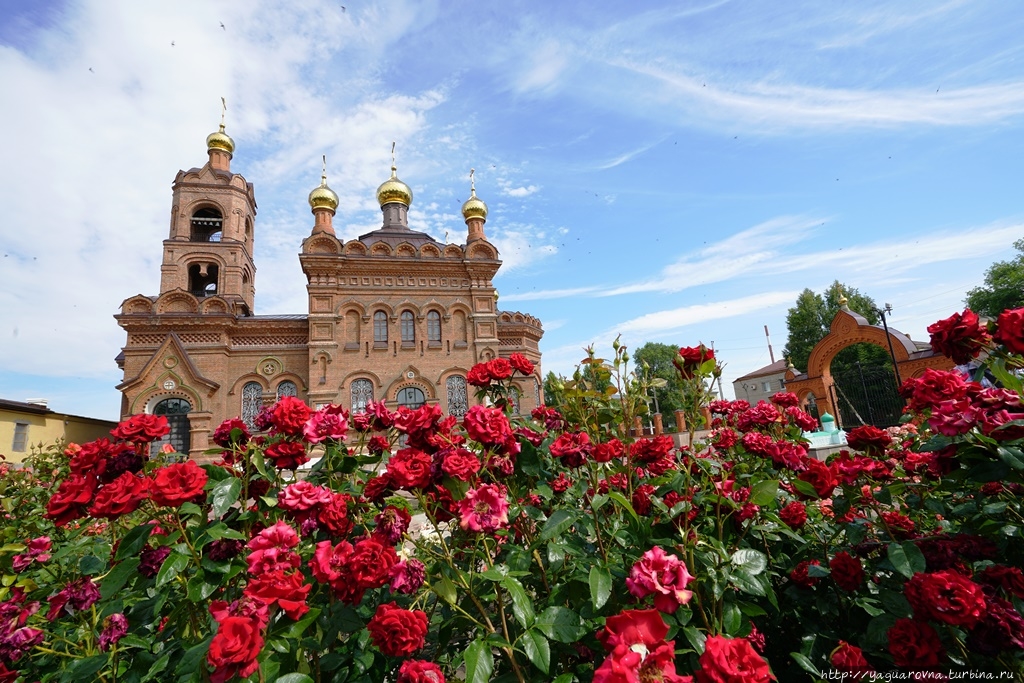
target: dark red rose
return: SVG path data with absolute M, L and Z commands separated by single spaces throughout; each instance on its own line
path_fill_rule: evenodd
M 700 669 L 694 673 L 697 683 L 765 683 L 776 679 L 772 673 L 767 662 L 756 652 L 748 640 L 744 638 L 729 638 L 722 636 L 709 636 L 705 643 L 705 650 L 699 659 Z
M 715 355 L 713 350 L 701 344 L 695 347 L 681 347 L 679 350 L 679 358 L 675 359 L 674 362 L 685 380 L 691 378 L 697 370 L 704 362 L 715 359 Z
M 479 459 L 474 453 L 462 448 L 456 448 L 445 454 L 442 463 L 442 470 L 447 476 L 460 481 L 470 481 L 482 467 Z
M 334 536 L 344 537 L 350 532 L 353 526 L 353 521 L 349 515 L 349 505 L 352 501 L 351 495 L 334 493 L 331 501 L 324 505 L 316 515 L 321 527 Z
M 790 574 L 790 580 L 799 585 L 806 588 L 810 588 L 817 584 L 820 579 L 816 577 L 810 577 L 808 573 L 808 568 L 813 565 L 820 566 L 820 560 L 814 559 L 809 561 L 805 560 L 801 562 L 794 568 Z
M 90 474 L 72 474 L 61 482 L 57 490 L 48 502 L 45 517 L 52 519 L 57 527 L 62 527 L 74 520 L 85 516 L 97 486 L 96 477 Z
M 762 449 L 761 454 L 770 457 L 777 468 L 787 468 L 796 472 L 801 472 L 808 469 L 809 463 L 806 447 L 802 444 L 793 443 L 785 440 L 773 441 L 769 439 L 767 443 L 759 442 L 752 445 Z M 755 432 L 751 432 L 744 436 L 744 441 L 754 441 L 753 439 L 748 440 L 747 437 L 755 435 L 764 436 Z
M 406 448 L 394 453 L 388 462 L 387 471 L 393 484 L 398 488 L 410 490 L 428 486 L 432 480 L 432 457 L 422 451 L 412 448 Z
M 266 457 L 271 459 L 276 468 L 282 470 L 294 470 L 309 460 L 304 443 L 297 441 L 279 441 L 272 444 L 266 448 L 265 453 Z
M 141 502 L 148 497 L 151 484 L 149 480 L 135 475 L 129 472 L 125 472 L 116 479 L 100 489 L 93 504 L 88 511 L 92 516 L 114 519 L 137 509 Z
M 511 353 L 508 359 L 513 369 L 525 376 L 528 376 L 532 374 L 534 370 L 534 364 L 524 355 L 517 353 Z
M 779 515 L 783 522 L 792 528 L 797 529 L 801 528 L 807 520 L 806 508 L 804 504 L 797 501 L 793 501 L 787 505 L 780 511 Z
M 234 616 L 229 616 L 219 623 L 218 630 L 210 644 L 207 661 L 215 669 L 209 679 L 214 683 L 223 683 L 235 677 L 245 678 L 254 673 L 259 667 L 258 656 L 262 650 L 264 643 L 259 622 L 250 618 Z
M 385 544 L 395 544 L 400 541 L 408 528 L 411 521 L 411 514 L 406 510 L 389 505 L 375 517 L 376 525 L 372 533 Z
M 112 437 L 118 440 L 138 443 L 141 442 L 148 443 L 160 438 L 170 432 L 170 427 L 166 417 L 160 415 L 140 414 L 131 416 L 126 420 L 121 422 L 115 429 L 111 430 Z
M 366 500 L 376 503 L 381 503 L 387 495 L 395 489 L 395 485 L 389 473 L 386 471 L 380 475 L 371 478 L 364 483 L 363 496 Z
M 347 568 L 353 581 L 359 588 L 371 590 L 379 588 L 389 581 L 391 568 L 400 560 L 393 546 L 382 543 L 379 538 L 370 537 L 363 539 L 356 543 Z
M 105 438 L 101 438 L 82 445 L 69 461 L 69 470 L 75 474 L 91 474 L 97 477 L 102 475 L 107 467 L 112 447 L 111 442 Z
M 154 578 L 158 573 L 163 563 L 170 554 L 172 550 L 170 546 L 161 546 L 153 548 L 147 546 L 142 549 L 140 556 L 140 564 L 138 568 L 139 573 L 148 578 Z
M 971 628 L 986 615 L 987 603 L 982 587 L 951 569 L 929 573 L 917 573 L 905 584 L 904 593 L 917 618 L 931 619 L 956 626 Z
M 1005 346 L 1008 351 L 1017 354 L 1024 354 L 1024 308 L 1003 311 L 998 317 L 994 336 L 995 340 Z
M 157 469 L 154 473 L 150 494 L 155 504 L 171 507 L 177 507 L 203 494 L 203 489 L 208 479 L 207 473 L 194 460 L 181 463 L 176 463 Z
M 659 460 L 672 451 L 674 443 L 671 437 L 662 435 L 651 438 L 642 438 L 630 445 L 630 453 L 635 460 L 645 464 Z
M 482 387 L 486 387 L 490 385 L 491 377 L 486 363 L 478 363 L 472 367 L 466 376 L 467 383 L 473 386 Z
M 927 330 L 931 336 L 930 340 L 932 348 L 936 351 L 950 358 L 958 365 L 969 363 L 973 358 L 978 356 L 983 347 L 991 341 L 989 333 L 982 327 L 978 316 L 968 308 L 961 313 L 955 313 L 948 318 L 937 322 L 929 326 Z
M 383 436 L 378 435 L 370 438 L 366 449 L 372 454 L 376 455 L 380 455 L 390 450 L 390 445 L 387 438 Z
M 904 618 L 898 620 L 887 632 L 889 652 L 893 655 L 894 663 L 898 666 L 918 670 L 937 666 L 944 657 L 945 653 L 938 635 L 934 629 L 926 622 Z
M 501 380 L 510 378 L 513 373 L 513 367 L 508 359 L 498 357 L 491 360 L 486 363 L 487 370 L 490 377 L 495 380 Z
M 251 577 L 244 590 L 244 595 L 263 603 L 269 608 L 276 604 L 291 620 L 297 620 L 308 611 L 309 607 L 305 602 L 306 596 L 313 586 L 304 583 L 302 573 L 298 571 L 287 573 L 281 569 L 267 572 L 255 577 Z
M 865 425 L 854 428 L 847 433 L 847 442 L 851 448 L 876 456 L 883 454 L 885 450 L 892 442 L 891 436 L 883 430 L 870 425 Z
M 644 516 L 650 513 L 652 506 L 651 498 L 656 490 L 655 487 L 649 484 L 642 484 L 634 489 L 631 502 L 635 512 L 639 515 Z
M 1001 588 L 1009 594 L 1024 601 L 1024 572 L 1019 568 L 1000 565 L 993 565 L 986 568 L 975 577 L 978 582 L 994 588 Z
M 273 427 L 276 432 L 293 436 L 302 435 L 304 427 L 313 411 L 301 400 L 295 397 L 286 396 L 281 398 L 272 408 L 270 417 Z
M 990 599 L 986 617 L 971 630 L 967 640 L 968 649 L 972 652 L 978 652 L 987 656 L 996 657 L 1004 650 L 1024 650 L 1024 619 L 1009 601 L 997 597 Z
M 504 445 L 513 436 L 512 429 L 507 417 L 501 409 L 488 407 L 480 405 L 470 407 L 464 418 L 464 424 L 468 437 L 486 446 Z
M 214 432 L 211 439 L 218 445 L 224 448 L 229 448 L 233 446 L 243 446 L 248 443 L 251 436 L 245 423 L 241 419 L 234 418 L 223 421 Z
M 399 607 L 395 602 L 379 605 L 375 614 L 367 625 L 371 641 L 385 655 L 395 657 L 405 657 L 422 648 L 425 642 L 428 626 L 428 619 L 426 613 L 418 610 L 406 610 Z
M 593 459 L 597 462 L 608 462 L 614 459 L 622 458 L 625 450 L 624 446 L 620 440 L 613 438 L 606 443 L 598 444 L 593 447 L 592 452 Z
M 968 384 L 960 374 L 956 372 L 936 370 L 929 368 L 918 378 L 912 378 L 905 381 L 900 389 L 901 395 L 908 400 L 908 408 L 912 410 L 921 410 L 946 401 L 957 401 L 967 397 Z
M 861 649 L 844 641 L 840 640 L 839 645 L 830 655 L 830 663 L 841 672 L 859 674 L 868 674 L 874 671 L 873 667 L 866 660 Z
M 865 576 L 861 561 L 845 551 L 841 551 L 830 562 L 831 575 L 837 586 L 847 591 L 855 591 L 863 585 Z
M 559 458 L 568 467 L 579 467 L 584 464 L 591 447 L 589 436 L 584 432 L 571 432 L 560 435 L 549 447 L 552 457 Z
M 402 664 L 399 670 L 396 683 L 445 683 L 445 678 L 440 668 L 435 663 L 419 660 L 406 660 Z
M 830 496 L 839 482 L 833 469 L 821 462 L 815 459 L 807 459 L 807 469 L 798 475 L 798 479 L 806 482 L 812 485 L 820 498 L 826 498 Z

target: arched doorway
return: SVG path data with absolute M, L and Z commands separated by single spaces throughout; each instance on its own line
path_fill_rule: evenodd
M 891 359 L 886 349 L 870 342 L 859 342 L 843 348 L 832 358 L 829 369 L 832 381 L 829 387 L 831 401 L 837 412 L 838 424 L 847 429 L 863 425 L 872 425 L 878 427 L 887 427 L 899 424 L 905 403 L 899 394 Z
M 155 404 L 152 409 L 152 414 L 166 416 L 170 427 L 170 433 L 158 442 L 154 442 L 153 447 L 158 450 L 164 443 L 170 444 L 177 453 L 188 455 L 190 448 L 190 423 L 187 415 L 193 407 L 186 399 L 174 397 L 164 399 Z

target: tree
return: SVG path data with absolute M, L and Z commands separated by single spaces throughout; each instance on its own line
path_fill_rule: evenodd
M 836 280 L 820 295 L 807 288 L 798 295 L 795 306 L 787 311 L 788 340 L 783 353 L 798 370 L 806 371 L 808 359 L 815 345 L 829 333 L 831 322 L 840 308 L 839 299 L 845 294 L 849 309 L 867 319 L 870 324 L 880 324 L 880 319 L 875 302 L 872 298 L 859 292 L 856 288 L 848 287 Z M 872 345 L 858 344 L 839 351 L 833 361 L 833 372 L 851 367 L 858 361 L 866 365 L 877 365 L 890 364 L 887 350 Z
M 995 262 L 985 273 L 985 286 L 974 288 L 967 292 L 965 303 L 973 311 L 986 317 L 995 318 L 1004 310 L 1024 307 L 1024 239 L 1020 239 L 1012 246 L 1020 253 L 1012 260 Z
M 676 426 L 674 411 L 682 408 L 682 385 L 679 371 L 672 362 L 678 357 L 678 346 L 652 342 L 647 342 L 635 351 L 633 360 L 638 371 L 644 370 L 645 363 L 649 376 L 666 380 L 666 386 L 653 388 L 657 403 L 651 405 L 651 411 L 659 410 L 663 416 L 663 424 L 666 431 L 675 431 Z

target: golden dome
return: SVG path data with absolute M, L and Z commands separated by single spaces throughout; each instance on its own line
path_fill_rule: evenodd
M 474 189 L 472 189 L 470 198 L 462 205 L 462 214 L 467 221 L 472 218 L 477 218 L 485 220 L 488 212 L 486 204 L 478 198 Z
M 314 211 L 321 208 L 325 208 L 335 212 L 339 204 L 339 199 L 337 195 L 327 184 L 326 173 L 322 177 L 321 184 L 310 192 L 308 199 L 311 209 Z
M 377 198 L 380 205 L 382 207 L 389 203 L 399 203 L 403 204 L 407 207 L 411 205 L 413 196 L 412 191 L 405 183 L 398 179 L 397 174 L 397 167 L 393 164 L 391 168 L 392 173 L 390 178 L 379 186 L 377 193 Z
M 225 128 L 224 123 L 221 123 L 218 132 L 211 133 L 207 138 L 208 152 L 215 149 L 224 151 L 232 155 L 235 147 L 233 140 L 225 132 Z

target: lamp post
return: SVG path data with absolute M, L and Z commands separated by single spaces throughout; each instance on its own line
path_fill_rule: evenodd
M 902 382 L 899 371 L 890 334 L 887 325 L 886 314 L 891 314 L 892 310 L 891 304 L 886 303 L 883 309 L 876 309 L 876 311 L 881 316 L 891 358 L 897 386 L 897 388 L 901 386 Z

